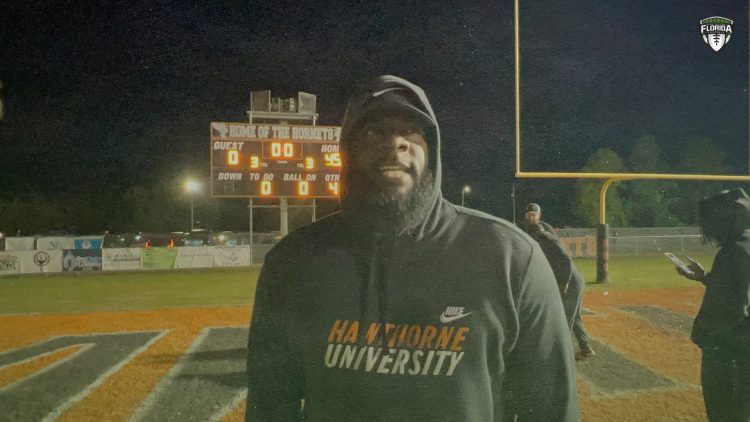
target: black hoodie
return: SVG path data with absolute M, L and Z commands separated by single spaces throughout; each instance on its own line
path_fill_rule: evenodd
M 342 146 L 345 159 L 356 139 L 354 131 L 374 109 L 390 108 L 423 119 L 430 124 L 426 135 L 435 183 L 424 218 L 411 229 L 396 234 L 377 233 L 357 211 L 356 195 L 344 190 L 342 212 L 288 234 L 267 256 L 257 287 L 249 341 L 247 420 L 382 421 L 510 421 L 518 414 L 518 421 L 575 421 L 579 419 L 572 348 L 553 273 L 536 243 L 507 221 L 449 203 L 440 195 L 440 136 L 435 116 L 421 88 L 393 76 L 383 76 L 359 91 L 350 101 L 342 130 Z
M 704 234 L 717 242 L 720 248 L 714 260 L 711 270 L 703 280 L 706 288 L 702 304 L 694 323 L 691 336 L 694 342 L 701 347 L 711 347 L 718 343 L 727 343 L 750 350 L 750 199 L 742 189 L 735 189 L 710 196 L 699 203 L 699 213 Z

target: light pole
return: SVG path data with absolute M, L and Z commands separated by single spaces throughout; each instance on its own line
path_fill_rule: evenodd
M 194 229 L 194 195 L 199 192 L 201 187 L 199 182 L 191 179 L 185 182 L 185 190 L 189 193 L 190 197 L 190 227 L 191 233 Z
M 464 207 L 465 198 L 465 194 L 470 193 L 471 191 L 471 189 L 469 185 L 465 185 L 462 189 L 461 194 L 461 206 Z
M 516 193 L 515 195 L 516 187 L 515 182 L 513 182 L 512 185 L 511 197 L 512 203 L 512 210 L 513 224 L 516 224 Z

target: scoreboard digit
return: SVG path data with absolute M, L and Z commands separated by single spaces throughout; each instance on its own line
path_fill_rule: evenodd
M 339 148 L 340 127 L 298 126 L 228 123 L 215 123 L 211 123 L 211 151 L 212 197 L 240 197 L 257 198 L 270 197 L 325 198 L 338 198 L 340 190 L 340 171 L 342 163 Z

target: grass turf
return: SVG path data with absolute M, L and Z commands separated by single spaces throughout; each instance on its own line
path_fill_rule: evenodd
M 68 313 L 123 310 L 140 310 L 181 307 L 227 306 L 250 305 L 253 301 L 259 266 L 239 269 L 223 269 L 117 273 L 83 273 L 25 276 L 7 276 L 0 278 L 0 314 L 49 313 Z M 576 259 L 576 264 L 583 274 L 590 289 L 596 290 L 686 287 L 700 285 L 676 274 L 674 267 L 665 256 L 643 256 L 639 257 L 615 257 L 610 260 L 609 282 L 605 284 L 594 284 L 596 279 L 596 259 Z M 694 256 L 708 270 L 714 257 Z
M 45 276 L 7 276 L 0 279 L 0 314 L 43 313 L 65 313 L 122 310 L 140 310 L 176 307 L 249 305 L 253 302 L 255 286 L 259 272 L 258 266 L 239 269 L 166 271 L 154 272 L 57 274 Z
M 611 257 L 609 264 L 609 273 L 608 282 L 603 284 L 596 284 L 596 259 L 576 259 L 575 264 L 582 273 L 587 283 L 587 288 L 602 289 L 633 289 L 656 288 L 676 288 L 696 286 L 701 284 L 678 275 L 673 264 L 663 255 L 655 256 L 635 256 Z M 693 259 L 697 260 L 704 268 L 708 272 L 713 261 L 713 256 L 706 256 L 690 255 Z M 678 257 L 688 263 L 684 255 Z

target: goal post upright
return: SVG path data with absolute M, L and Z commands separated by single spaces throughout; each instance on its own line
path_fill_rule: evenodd
M 750 182 L 750 175 L 683 174 L 641 173 L 576 172 L 526 172 L 522 170 L 521 145 L 521 62 L 520 39 L 520 0 L 514 0 L 514 64 L 515 136 L 515 178 L 562 179 L 598 179 L 603 181 L 599 194 L 599 223 L 597 227 L 597 283 L 603 283 L 607 281 L 608 275 L 609 246 L 608 226 L 606 222 L 606 194 L 609 187 L 616 182 L 638 180 L 672 180 L 715 181 L 737 181 Z M 750 174 L 750 148 L 748 148 L 748 171 Z M 749 108 L 748 123 L 749 135 L 750 137 L 750 110 Z M 750 87 L 750 69 L 748 75 L 748 84 Z M 750 31 L 748 31 L 748 42 L 750 45 Z M 748 96 L 750 104 L 750 90 L 748 90 Z M 750 19 L 750 8 L 747 15 Z M 747 140 L 750 147 L 750 139 Z

